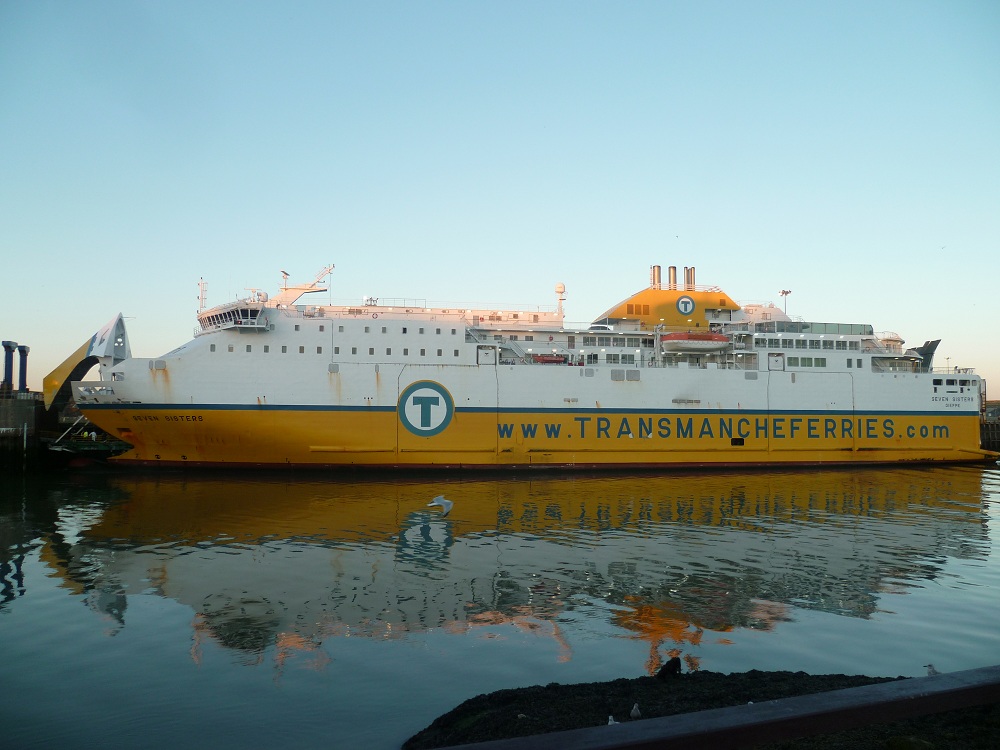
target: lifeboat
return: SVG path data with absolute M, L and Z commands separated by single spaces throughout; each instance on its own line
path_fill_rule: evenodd
M 552 354 L 535 354 L 533 357 L 533 361 L 537 363 L 548 364 L 565 364 L 567 360 L 566 355 Z
M 730 345 L 729 339 L 725 334 L 706 332 L 676 332 L 662 335 L 660 340 L 663 351 L 674 352 L 710 352 L 721 351 Z

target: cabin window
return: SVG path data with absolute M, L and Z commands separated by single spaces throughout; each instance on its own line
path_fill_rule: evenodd
M 325 330 L 325 326 L 321 324 L 319 327 L 319 331 L 322 332 L 326 331 Z
M 295 331 L 299 331 L 300 329 L 300 325 L 295 323 L 294 328 Z
M 299 352 L 300 354 L 304 354 L 304 346 L 299 346 Z
M 796 339 L 795 342 L 795 348 L 799 349 L 803 349 L 807 348 L 807 342 L 803 339 Z
M 453 328 L 452 330 L 451 328 L 451 335 L 456 335 L 457 333 L 457 329 Z
M 341 347 L 338 346 L 334 347 L 334 353 L 335 355 L 339 355 L 340 353 L 340 348 Z
M 827 367 L 827 361 L 825 357 L 818 357 L 814 359 L 814 367 Z
M 357 347 L 352 347 L 351 352 L 352 355 L 356 355 L 357 353 Z
M 385 353 L 388 356 L 392 355 L 391 354 L 391 348 L 386 348 Z
M 370 326 L 365 326 L 364 329 L 364 333 L 370 333 Z
M 229 346 L 228 344 L 228 352 L 230 352 L 230 353 L 234 351 L 234 347 L 231 343 Z
M 250 345 L 246 345 L 246 352 L 249 353 L 252 351 L 252 346 Z
M 788 349 L 794 348 L 795 342 L 791 339 L 782 339 L 781 344 L 782 348 L 790 348 Z
M 403 335 L 404 334 L 407 334 L 408 330 L 407 327 L 403 327 L 401 331 Z
M 441 349 L 437 349 L 437 356 L 439 357 L 443 356 L 443 350 Z
M 847 368 L 852 368 L 853 360 L 850 358 L 848 358 L 847 361 Z
M 460 350 L 456 349 L 454 351 L 454 356 L 457 357 L 459 356 L 459 351 Z
M 408 356 L 408 348 L 404 348 L 403 350 L 403 354 L 404 356 Z
M 586 356 L 586 364 L 598 364 L 598 354 L 594 353 L 588 353 Z
M 345 326 L 341 325 L 339 326 L 338 327 L 338 332 L 343 333 L 344 331 L 344 327 Z
M 534 340 L 534 336 L 532 335 L 525 335 L 524 340 L 527 341 L 532 341 Z
M 439 335 L 441 334 L 441 329 L 439 328 L 436 329 L 436 334 Z
M 596 337 L 592 336 L 583 336 L 583 346 L 596 346 L 597 342 Z
M 265 353 L 269 353 L 269 345 L 264 345 L 263 348 L 263 352 Z
M 426 356 L 426 350 L 422 348 L 420 350 L 420 355 L 421 357 Z
M 514 341 L 518 340 L 518 336 L 516 334 L 510 336 L 510 340 Z
M 823 340 L 821 348 L 825 350 L 830 350 L 834 349 L 834 342 L 831 340 Z
M 374 348 L 372 347 L 370 348 L 369 349 L 369 355 L 372 356 L 374 355 Z
M 635 364 L 635 354 L 622 354 L 621 357 L 621 364 Z
M 606 354 L 606 363 L 616 364 L 620 363 L 620 356 L 617 354 Z
M 839 340 L 835 342 L 836 346 L 835 345 L 836 350 L 840 350 L 842 351 L 847 349 L 847 342 L 845 341 Z
M 810 339 L 808 345 L 810 349 L 821 349 L 821 344 L 819 339 Z
M 606 336 L 597 336 L 597 346 L 613 346 L 613 338 Z
M 425 331 L 423 327 L 421 327 L 418 329 L 418 333 L 422 335 Z
M 216 350 L 216 346 L 215 344 L 211 344 L 210 346 L 210 350 L 211 352 L 215 352 Z
M 806 367 L 813 367 L 813 357 L 801 357 L 801 366 Z
M 316 349 L 316 353 L 318 354 L 322 354 L 322 347 L 317 347 Z
M 799 358 L 797 357 L 789 356 L 787 359 L 787 364 L 791 367 L 795 367 L 799 366 Z
M 860 341 L 848 341 L 848 350 L 860 350 Z
M 381 326 L 381 332 L 382 334 L 386 334 L 387 332 L 387 327 L 383 326 L 382 328 Z
M 287 353 L 287 346 L 283 345 L 281 348 L 281 352 L 283 353 Z
M 860 359 L 856 359 L 856 368 L 859 369 L 862 367 L 862 360 Z

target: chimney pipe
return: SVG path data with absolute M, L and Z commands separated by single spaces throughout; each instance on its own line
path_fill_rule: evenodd
M 671 290 L 677 290 L 677 268 L 674 266 L 668 266 L 668 288 Z
M 13 375 L 13 353 L 18 344 L 13 341 L 3 341 L 2 344 L 4 351 L 4 372 L 2 384 L 0 390 L 6 393 L 12 391 Z
M 652 267 L 651 288 L 659 290 L 661 287 L 661 267 L 658 265 L 653 265 Z
M 19 363 L 19 385 L 18 390 L 23 393 L 28 391 L 27 382 L 27 360 L 30 349 L 27 345 L 19 345 L 17 348 L 20 360 Z

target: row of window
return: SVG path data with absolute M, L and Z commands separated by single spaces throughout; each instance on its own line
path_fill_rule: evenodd
M 649 348 L 653 347 L 653 338 L 629 337 L 593 336 L 583 336 L 583 346 L 627 347 L 630 348 L 644 347 Z
M 854 335 L 872 335 L 873 327 L 868 324 L 850 324 L 828 323 L 796 321 L 775 321 L 756 324 L 755 330 L 764 333 L 800 333 Z
M 383 334 L 388 334 L 388 326 L 381 326 L 379 331 Z M 406 334 L 410 331 L 408 325 L 401 328 L 401 334 Z M 372 333 L 372 326 L 364 326 L 364 333 Z M 425 334 L 425 328 L 420 326 L 417 330 L 417 334 Z M 345 333 L 345 326 L 339 324 L 338 333 Z M 318 327 L 319 332 L 325 332 L 325 324 L 320 324 Z M 301 324 L 294 324 L 294 331 L 301 331 Z M 439 328 L 435 328 L 435 335 L 441 335 L 443 329 Z M 457 335 L 457 329 L 453 327 L 450 331 L 450 335 Z
M 778 338 L 768 338 L 758 337 L 753 340 L 756 348 L 786 349 L 839 350 L 839 351 L 860 350 L 860 342 L 856 340 L 802 339 Z
M 264 344 L 262 348 L 263 353 L 270 353 L 270 345 Z M 281 345 L 281 353 L 288 353 L 289 349 L 288 345 Z M 371 357 L 375 355 L 375 347 L 368 347 L 368 353 Z M 402 348 L 402 356 L 409 356 L 410 351 L 409 348 Z M 333 350 L 334 355 L 339 355 L 341 352 L 341 347 L 335 346 Z M 307 351 L 305 346 L 298 346 L 298 353 L 303 354 Z M 323 354 L 323 346 L 317 346 L 315 349 L 316 354 Z M 427 356 L 427 349 L 421 348 L 419 351 L 419 356 Z M 251 353 L 253 349 L 252 345 L 247 344 L 245 348 L 246 353 Z M 358 355 L 358 347 L 351 347 L 351 355 Z M 460 349 L 453 349 L 453 357 L 460 357 Z M 384 352 L 386 356 L 392 356 L 392 349 L 387 347 Z M 436 356 L 443 357 L 443 349 L 436 349 Z M 228 352 L 234 352 L 235 348 L 233 344 L 229 344 L 227 348 Z M 210 344 L 210 351 L 214 353 L 217 349 L 216 344 Z
M 787 365 L 791 367 L 827 367 L 827 359 L 824 357 L 799 357 L 789 356 L 787 359 Z M 850 367 L 850 360 L 848 360 L 848 367 Z

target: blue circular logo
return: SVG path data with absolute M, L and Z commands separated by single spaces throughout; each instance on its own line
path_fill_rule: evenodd
M 678 298 L 676 305 L 677 310 L 683 315 L 687 316 L 693 313 L 696 306 L 694 301 L 690 296 L 685 295 Z
M 439 434 L 450 424 L 454 413 L 454 402 L 449 392 L 441 385 L 433 381 L 419 381 L 410 385 L 401 393 L 397 407 L 399 418 L 403 425 L 410 433 L 422 437 L 429 437 Z

